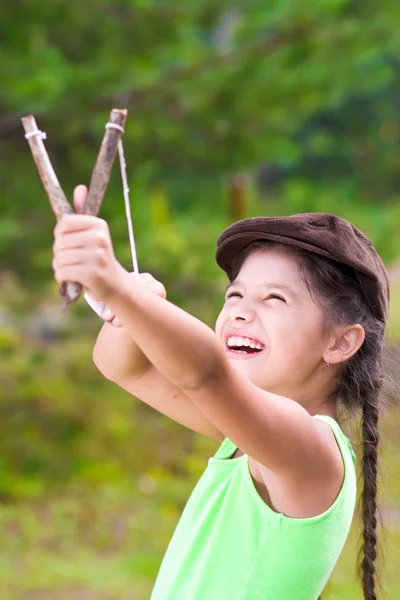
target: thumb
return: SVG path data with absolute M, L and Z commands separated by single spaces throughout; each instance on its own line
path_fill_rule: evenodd
M 88 191 L 86 186 L 84 185 L 79 185 L 75 187 L 73 194 L 73 201 L 74 207 L 77 213 L 82 213 L 83 207 L 84 207 Z

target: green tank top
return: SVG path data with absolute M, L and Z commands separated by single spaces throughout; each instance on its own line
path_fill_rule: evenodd
M 356 502 L 356 489 L 355 454 L 349 441 L 334 418 L 317 414 L 314 418 L 323 420 L 331 426 L 343 458 L 345 474 L 341 490 L 333 504 L 323 514 L 308 518 L 290 518 L 269 508 L 256 491 L 249 471 L 247 454 L 227 461 L 238 448 L 226 437 L 214 457 L 210 458 L 206 469 L 189 498 L 165 555 L 150 600 L 316 600 L 322 591 L 341 553 L 350 529 Z

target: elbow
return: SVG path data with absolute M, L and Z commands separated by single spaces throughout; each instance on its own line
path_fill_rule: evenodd
M 220 347 L 213 347 L 206 357 L 201 362 L 201 368 L 194 369 L 192 373 L 186 375 L 180 378 L 180 382 L 176 385 L 184 390 L 191 391 L 197 391 L 203 387 L 207 387 L 211 383 L 216 381 L 226 372 L 227 364 L 226 358 Z

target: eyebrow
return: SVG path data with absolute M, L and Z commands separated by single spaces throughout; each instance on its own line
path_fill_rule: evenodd
M 293 297 L 295 299 L 299 298 L 292 288 L 284 284 L 272 283 L 263 283 L 259 286 L 265 288 L 270 288 L 279 289 L 287 293 Z M 235 280 L 228 285 L 225 291 L 225 295 L 226 294 L 228 290 L 232 287 L 236 285 L 240 285 L 244 286 L 244 283 L 239 280 Z

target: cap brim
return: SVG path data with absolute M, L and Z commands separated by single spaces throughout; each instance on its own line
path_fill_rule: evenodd
M 339 262 L 336 257 L 329 252 L 299 240 L 271 233 L 263 232 L 262 233 L 253 231 L 245 232 L 241 232 L 233 235 L 221 242 L 216 253 L 216 262 L 227 274 L 230 280 L 232 277 L 232 263 L 234 258 L 247 246 L 253 242 L 269 240 L 301 248 L 331 259 Z

